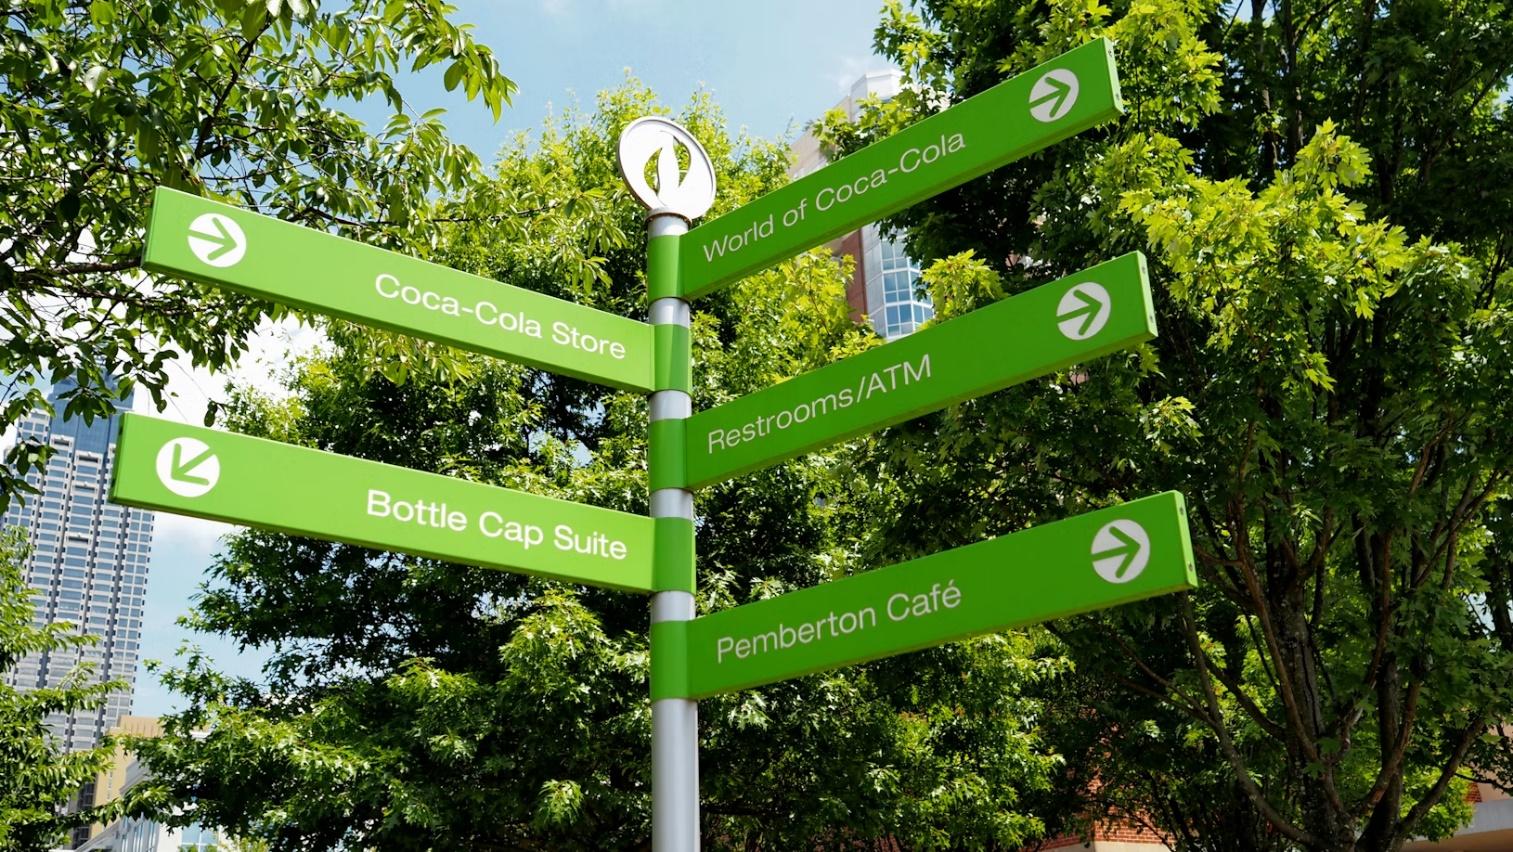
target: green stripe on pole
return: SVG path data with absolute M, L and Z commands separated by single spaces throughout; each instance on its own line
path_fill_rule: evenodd
M 671 390 L 690 391 L 692 383 L 690 328 L 674 324 L 654 325 L 656 357 L 656 373 L 654 381 L 655 390 Z
M 160 187 L 154 195 L 143 266 L 148 270 L 226 288 L 296 307 L 513 361 L 549 371 L 628 390 L 652 390 L 653 344 L 651 326 L 622 317 L 188 194 Z
M 1125 348 L 1156 336 L 1155 321 L 1143 255 L 1131 253 L 700 413 L 687 420 L 687 486 L 703 487 L 859 435 Z
M 655 564 L 653 582 L 653 591 L 686 591 L 692 593 L 696 586 L 695 559 L 696 534 L 693 521 L 685 518 L 669 517 L 654 518 L 655 530 Z
M 649 301 L 670 297 L 675 298 L 682 298 L 679 283 L 679 248 L 682 235 L 667 235 L 656 237 L 649 237 L 647 244 L 647 280 Z
M 1123 109 L 1111 42 L 1098 38 L 920 122 L 689 232 L 681 238 L 680 269 L 684 298 L 696 298 L 793 255 L 879 219 L 1120 115 Z
M 638 591 L 651 591 L 654 536 L 650 518 L 276 442 L 126 413 L 122 421 L 110 497 L 113 502 L 392 551 L 604 587 Z
M 654 492 L 666 488 L 686 489 L 686 427 L 688 422 L 685 418 L 653 421 L 649 424 L 647 457 L 649 490 Z
M 651 623 L 649 631 L 650 657 L 650 697 L 653 702 L 667 698 L 680 698 L 689 696 L 688 631 L 691 621 L 666 621 Z
M 698 698 L 779 681 L 971 637 L 1197 587 L 1183 499 L 1175 491 L 1161 494 L 701 617 L 687 624 L 687 697 Z

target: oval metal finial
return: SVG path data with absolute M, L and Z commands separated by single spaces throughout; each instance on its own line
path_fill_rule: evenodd
M 653 116 L 640 118 L 630 123 L 620 135 L 618 154 L 620 171 L 631 191 L 652 214 L 672 213 L 691 221 L 707 212 L 715 197 L 716 185 L 713 165 L 707 153 L 689 131 L 667 118 Z M 689 163 L 687 172 L 683 173 L 678 163 L 677 148 L 680 144 L 687 152 Z M 656 157 L 656 187 L 652 187 L 646 177 L 647 165 Z

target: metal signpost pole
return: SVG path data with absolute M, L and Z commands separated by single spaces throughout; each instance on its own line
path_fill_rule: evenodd
M 693 534 L 693 491 L 664 484 L 683 479 L 667 475 L 682 465 L 684 426 L 692 411 L 688 389 L 691 355 L 689 337 L 691 314 L 688 301 L 664 293 L 677 293 L 676 251 L 679 237 L 688 231 L 689 222 L 677 214 L 653 212 L 648 221 L 648 282 L 650 298 L 650 320 L 656 334 L 657 388 L 650 396 L 651 429 L 648 457 L 651 515 L 658 527 L 651 612 L 653 679 L 659 678 L 661 666 L 681 656 L 675 648 L 683 643 L 680 625 L 694 619 Z M 699 847 L 698 754 L 697 701 L 684 698 L 662 698 L 652 702 L 653 848 L 662 852 L 685 852 Z M 683 547 L 668 547 L 669 538 L 677 540 Z
M 647 207 L 647 283 L 654 356 L 647 463 L 654 538 L 650 645 L 651 649 L 653 848 L 659 852 L 695 852 L 700 844 L 697 701 L 687 697 L 687 628 L 695 616 L 693 492 L 687 487 L 685 433 L 691 410 L 691 307 L 683 296 L 679 260 L 680 242 L 694 220 L 708 210 L 715 197 L 715 174 L 707 153 L 687 129 L 662 117 L 645 117 L 632 122 L 622 133 L 619 145 L 619 167 L 633 194 Z M 656 187 L 648 179 L 648 167 L 655 162 Z M 686 171 L 679 163 L 679 149 L 688 158 Z

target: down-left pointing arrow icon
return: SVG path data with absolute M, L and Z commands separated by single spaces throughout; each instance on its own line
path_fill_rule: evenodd
M 160 482 L 171 492 L 180 496 L 194 498 L 209 492 L 218 481 L 220 470 L 219 459 L 207 444 L 194 438 L 180 437 L 166 442 L 156 456 L 155 466 Z

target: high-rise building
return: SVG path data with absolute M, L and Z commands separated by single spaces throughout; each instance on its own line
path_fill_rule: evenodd
M 81 648 L 27 655 L 5 677 L 8 684 L 24 690 L 55 686 L 80 663 L 93 663 L 95 681 L 123 679 L 126 689 L 112 693 L 102 708 L 50 715 L 47 724 L 68 750 L 91 749 L 131 708 L 153 529 L 153 513 L 109 503 L 107 497 L 119 426 L 119 413 L 87 424 L 80 418 L 65 419 L 63 394 L 75 386 L 71 380 L 57 383 L 49 396 L 49 408 L 34 412 L 19 423 L 17 437 L 47 443 L 55 451 L 44 469 L 28 473 L 27 481 L 41 492 L 13 502 L 0 521 L 0 526 L 23 528 L 30 550 L 27 568 L 34 595 L 36 625 L 68 620 L 99 641 Z M 130 408 L 130 395 L 121 405 Z
M 853 277 L 847 288 L 847 299 L 855 319 L 870 321 L 877 332 L 890 340 L 910 333 L 933 316 L 933 308 L 927 296 L 917 292 L 921 274 L 918 264 L 910 259 L 900 241 L 884 237 L 875 222 L 829 243 L 833 251 L 853 257 L 855 261 Z M 902 77 L 897 70 L 866 73 L 853 83 L 849 94 L 835 105 L 854 120 L 863 101 L 870 96 L 885 100 L 899 94 Z M 826 165 L 829 158 L 812 132 L 807 132 L 792 145 L 795 161 L 789 177 L 797 179 Z

